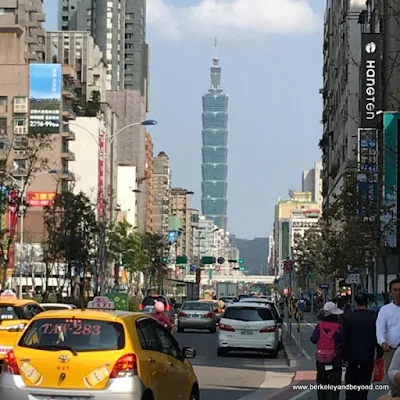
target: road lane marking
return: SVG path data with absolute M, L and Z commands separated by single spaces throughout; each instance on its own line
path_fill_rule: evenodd
M 292 329 L 291 336 L 292 338 L 300 349 L 301 349 L 302 353 L 308 360 L 312 360 L 313 359 L 307 352 L 300 344 L 298 340 L 295 336 L 293 331 Z M 288 328 L 286 323 L 284 323 L 287 331 Z
M 311 392 L 312 390 L 308 389 L 310 390 L 306 390 L 299 393 L 295 395 L 296 396 L 290 398 L 290 400 L 295 400 L 299 399 L 303 397 L 307 394 Z

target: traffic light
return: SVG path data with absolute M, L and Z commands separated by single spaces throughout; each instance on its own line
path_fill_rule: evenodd
M 243 264 L 243 260 L 241 259 L 239 259 L 238 262 L 239 264 Z
M 245 270 L 244 266 L 240 266 L 239 269 L 240 271 L 244 271 Z
M 168 257 L 162 257 L 161 260 L 162 263 L 167 263 L 168 261 Z

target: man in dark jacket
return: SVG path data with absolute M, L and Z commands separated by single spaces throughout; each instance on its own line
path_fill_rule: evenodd
M 375 357 L 383 357 L 382 348 L 378 345 L 376 337 L 376 322 L 377 314 L 373 311 L 367 309 L 368 300 L 366 294 L 359 294 L 355 296 L 356 308 L 353 312 L 349 314 L 344 324 L 345 338 L 345 344 L 344 359 L 347 363 L 346 380 L 346 384 L 355 385 L 370 385 L 371 383 L 374 366 Z M 348 390 L 346 393 L 346 400 L 367 400 L 368 390 Z

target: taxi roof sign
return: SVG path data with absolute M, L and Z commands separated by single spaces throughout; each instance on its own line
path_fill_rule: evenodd
M 8 289 L 1 293 L 0 295 L 0 299 L 14 300 L 17 299 L 17 296 L 12 290 Z
M 87 308 L 90 309 L 103 309 L 114 310 L 115 306 L 114 302 L 110 301 L 108 297 L 102 296 L 95 296 L 92 301 L 88 302 L 88 304 Z

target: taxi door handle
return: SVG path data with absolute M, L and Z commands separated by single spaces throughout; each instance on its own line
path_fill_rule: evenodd
M 153 364 L 157 363 L 156 362 L 153 358 L 149 358 L 149 360 L 148 361 Z

